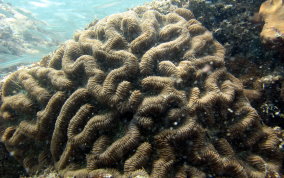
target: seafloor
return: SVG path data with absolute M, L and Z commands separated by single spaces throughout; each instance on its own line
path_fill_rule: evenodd
M 192 0 L 188 1 L 178 0 L 154 1 L 138 7 L 132 8 L 137 12 L 147 9 L 154 9 L 162 13 L 166 13 L 178 7 L 186 8 L 192 11 L 196 19 L 212 33 L 214 38 L 224 46 L 226 52 L 224 56 L 225 66 L 227 70 L 241 81 L 247 98 L 251 104 L 256 110 L 261 119 L 260 123 L 268 126 L 277 133 L 279 140 L 277 145 L 280 151 L 280 157 L 283 156 L 284 120 L 284 91 L 283 66 L 284 54 L 278 48 L 272 48 L 268 45 L 263 44 L 259 35 L 263 26 L 263 22 L 259 21 L 255 16 L 264 0 L 213 0 L 209 1 L 203 0 Z M 0 173 L 1 177 L 16 177 L 28 175 L 23 167 L 15 161 L 11 154 L 4 149 L 4 144 L 0 143 Z M 273 172 L 264 176 L 280 177 L 283 170 L 281 168 L 278 173 Z M 58 176 L 54 173 L 50 174 L 50 171 L 46 171 L 46 174 L 40 176 L 45 177 L 49 174 L 51 176 Z M 132 111 L 127 111 L 124 117 L 130 117 Z M 266 151 L 258 151 L 257 148 L 250 148 L 257 153 Z M 206 66 L 202 70 L 211 70 L 210 66 Z M 267 137 L 271 136 L 269 131 L 265 130 Z M 202 171 L 206 172 L 209 165 Z M 91 27 L 97 22 L 93 22 L 89 27 Z M 283 164 L 283 159 L 277 163 Z M 241 146 L 236 148 L 242 150 Z M 4 102 L 1 99 L 1 106 Z M 144 118 L 148 116 L 142 114 Z M 215 177 L 211 174 L 207 176 Z M 148 84 L 150 88 L 152 84 Z M 209 135 L 210 139 L 213 135 Z M 176 145 L 184 145 L 180 143 Z M 146 151 L 150 149 L 144 148 Z M 129 121 L 129 118 L 124 121 Z M 102 53 L 101 56 L 106 55 Z M 168 149 L 166 152 L 170 152 Z

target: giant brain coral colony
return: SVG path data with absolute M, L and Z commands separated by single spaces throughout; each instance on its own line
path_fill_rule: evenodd
M 231 177 L 264 177 L 269 174 L 276 174 L 281 168 L 282 154 L 278 148 L 279 141 L 275 132 L 270 128 L 262 124 L 261 120 L 244 95 L 241 82 L 225 70 L 224 63 L 224 48 L 213 38 L 212 34 L 197 21 L 189 10 L 177 9 L 167 14 L 162 14 L 153 10 L 137 12 L 131 11 L 106 17 L 75 35 L 74 40 L 68 41 L 53 53 L 42 60 L 41 65 L 16 71 L 9 76 L 2 85 L 2 95 L 0 112 L 2 125 L 5 129 L 1 139 L 11 154 L 20 161 L 31 175 L 48 168 L 53 168 L 63 176 L 90 177 L 151 177 L 155 178 L 174 177 L 205 177 L 209 175 Z

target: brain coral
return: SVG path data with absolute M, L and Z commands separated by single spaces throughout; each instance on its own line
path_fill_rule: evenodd
M 278 147 L 279 141 L 273 130 L 262 123 L 255 109 L 251 107 L 244 94 L 241 82 L 225 70 L 224 63 L 224 48 L 213 38 L 212 34 L 197 21 L 189 10 L 177 9 L 167 14 L 162 14 L 152 10 L 137 13 L 132 11 L 109 16 L 91 25 L 86 29 L 76 34 L 73 40 L 68 41 L 52 54 L 42 59 L 41 65 L 20 70 L 10 75 L 3 84 L 0 115 L 5 127 L 2 139 L 10 153 L 22 163 L 31 175 L 46 168 L 55 168 L 62 176 L 91 177 L 152 177 L 156 178 L 171 177 L 205 177 L 209 175 L 233 177 L 262 177 L 280 170 L 282 158 Z

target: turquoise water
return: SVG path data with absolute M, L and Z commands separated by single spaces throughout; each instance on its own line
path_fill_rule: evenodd
M 73 33 L 77 30 L 82 29 L 95 19 L 100 19 L 111 14 L 122 12 L 130 8 L 151 1 L 149 0 L 83 0 L 35 0 L 32 1 L 28 0 L 4 0 L 3 2 L 9 4 L 19 12 L 31 18 L 42 22 L 41 27 L 41 33 L 44 29 L 48 34 L 49 38 L 53 38 L 53 41 L 56 41 L 56 45 L 51 45 L 46 48 L 40 48 L 38 49 L 36 45 L 34 47 L 38 52 L 30 54 L 26 53 L 23 53 L 19 55 L 3 54 L 2 55 L 0 51 L 0 64 L 1 62 L 0 70 L 7 67 L 14 66 L 20 64 L 27 64 L 38 61 L 42 57 L 46 55 L 56 49 L 59 44 L 67 40 L 72 38 Z M 0 75 L 6 75 L 0 71 Z
M 26 0 L 5 0 L 4 2 L 11 3 L 13 6 L 30 11 L 36 18 L 41 20 L 47 23 L 47 28 L 61 35 L 62 40 L 66 40 L 72 37 L 72 35 L 76 30 L 81 29 L 95 19 L 100 19 L 111 14 L 118 13 L 124 11 L 129 8 L 151 1 L 149 0 L 83 0 L 85 1 L 79 0 L 32 0 L 34 1 Z

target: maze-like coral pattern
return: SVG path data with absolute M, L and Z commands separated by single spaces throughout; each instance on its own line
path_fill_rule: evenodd
M 171 177 L 205 177 L 209 175 L 233 177 L 264 177 L 269 174 L 279 171 L 282 159 L 278 146 L 279 142 L 276 133 L 270 128 L 262 124 L 257 112 L 250 105 L 244 94 L 241 82 L 225 70 L 224 63 L 224 48 L 213 38 L 212 34 L 197 21 L 189 10 L 177 9 L 167 14 L 162 14 L 152 10 L 137 13 L 133 11 L 112 15 L 90 25 L 87 29 L 77 33 L 72 40 L 68 41 L 52 54 L 44 58 L 39 66 L 20 70 L 10 75 L 3 84 L 0 114 L 5 129 L 2 139 L 10 153 L 22 163 L 31 175 L 46 168 L 54 168 L 63 176 L 90 177 L 152 177 L 156 178 Z

